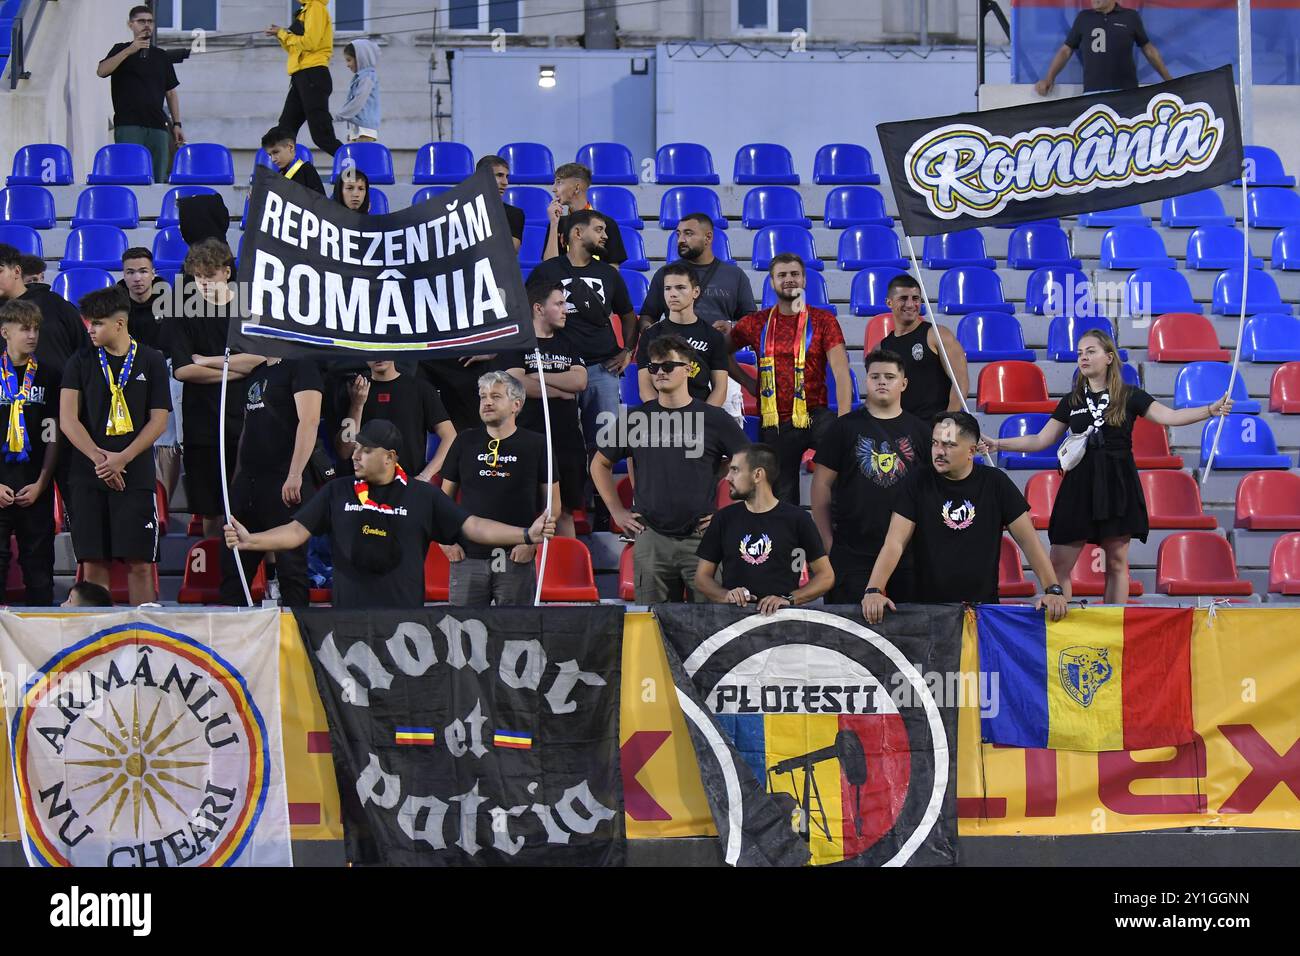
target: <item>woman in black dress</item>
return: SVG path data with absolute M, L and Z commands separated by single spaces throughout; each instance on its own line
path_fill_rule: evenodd
M 1063 398 L 1038 435 L 986 440 L 991 451 L 1033 452 L 1056 446 L 1067 430 L 1076 435 L 1093 428 L 1082 460 L 1065 474 L 1052 510 L 1048 532 L 1054 569 L 1069 597 L 1071 573 L 1082 548 L 1089 543 L 1099 545 L 1106 553 L 1105 604 L 1126 604 L 1128 595 L 1128 545 L 1133 537 L 1145 542 L 1149 531 L 1147 510 L 1132 450 L 1133 423 L 1137 416 L 1144 416 L 1162 427 L 1192 424 L 1230 412 L 1232 403 L 1228 395 L 1208 406 L 1175 410 L 1157 401 L 1142 389 L 1129 386 L 1122 380 L 1122 365 L 1114 342 L 1106 333 L 1093 328 L 1080 337 L 1078 344 L 1078 376 L 1071 393 Z

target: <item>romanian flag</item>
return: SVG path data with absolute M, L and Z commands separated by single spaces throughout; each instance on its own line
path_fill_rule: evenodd
M 988 742 L 1018 747 L 1086 751 L 1137 750 L 1183 744 L 1193 739 L 1190 650 L 1193 608 L 1105 607 L 1073 611 L 1061 622 L 1049 622 L 1044 612 L 1027 607 L 990 605 L 977 608 L 980 668 L 989 675 L 990 716 L 982 716 L 982 738 Z
M 532 736 L 526 733 L 508 730 L 496 730 L 493 741 L 495 746 L 512 749 L 532 749 Z
M 395 743 L 399 745 L 416 746 L 435 746 L 435 733 L 433 727 L 395 727 Z

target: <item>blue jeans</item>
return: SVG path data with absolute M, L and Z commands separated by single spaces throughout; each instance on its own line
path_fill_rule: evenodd
M 588 384 L 578 398 L 585 442 L 588 448 L 596 448 L 596 437 L 599 427 L 598 416 L 604 412 L 617 416 L 620 400 L 620 376 L 609 372 L 599 362 L 587 366 Z

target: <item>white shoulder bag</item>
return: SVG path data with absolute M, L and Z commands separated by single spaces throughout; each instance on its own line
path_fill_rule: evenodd
M 1057 453 L 1059 470 L 1063 473 L 1070 471 L 1084 459 L 1092 435 L 1099 434 L 1104 421 L 1104 415 L 1109 406 L 1109 392 L 1105 395 L 1099 404 L 1094 404 L 1090 395 L 1085 393 L 1086 402 L 1093 421 L 1085 431 L 1068 435 L 1058 447 Z

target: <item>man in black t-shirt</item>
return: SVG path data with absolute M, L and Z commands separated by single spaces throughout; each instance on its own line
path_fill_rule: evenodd
M 357 374 L 344 386 L 335 406 L 345 411 L 335 437 L 335 447 L 339 457 L 345 460 L 351 457 L 356 432 L 367 420 L 380 419 L 394 422 L 403 438 L 403 452 L 400 463 L 405 471 L 419 480 L 427 482 L 440 472 L 448 450 L 457 433 L 434 387 L 416 375 L 401 373 L 392 360 L 368 361 L 369 375 Z M 440 443 L 431 459 L 426 456 L 429 434 L 436 434 Z
M 49 286 L 44 279 L 47 265 L 44 259 L 38 256 L 23 254 L 20 259 L 20 265 L 23 275 L 24 282 L 29 289 L 34 286 L 39 286 L 48 292 Z
M 905 481 L 895 497 L 889 531 L 871 573 L 862 602 L 862 612 L 868 623 L 879 624 L 886 608 L 897 609 L 885 590 L 909 542 L 913 548 L 915 563 L 915 596 L 920 603 L 997 603 L 1002 529 L 1009 531 L 1029 561 L 1044 590 L 1035 606 L 1047 609 L 1052 621 L 1064 618 L 1067 602 L 1051 563 L 1030 518 L 1028 504 L 1013 482 L 999 469 L 974 463 L 981 432 L 975 417 L 963 412 L 945 412 L 934 419 L 931 443 L 932 468 L 919 469 Z
M 810 603 L 830 591 L 835 576 L 816 527 L 807 511 L 777 499 L 771 487 L 780 467 L 775 452 L 769 445 L 753 444 L 731 457 L 727 477 L 731 500 L 741 502 L 720 510 L 707 527 L 697 553 L 700 559 L 695 578 L 695 588 L 706 600 L 743 606 L 755 603 L 760 614 L 769 615 L 780 609 Z M 714 579 L 721 565 L 721 585 Z M 801 587 L 801 579 L 806 571 L 809 579 Z
M 492 371 L 480 377 L 480 414 L 484 426 L 458 433 L 447 456 L 441 490 L 453 500 L 459 492 L 459 503 L 468 513 L 510 525 L 527 525 L 543 512 L 559 513 L 558 485 L 547 486 L 548 468 L 545 436 L 516 426 L 516 418 L 525 400 L 523 383 L 503 371 Z M 478 607 L 532 604 L 536 582 L 534 545 L 490 548 L 467 540 L 440 545 L 450 562 L 449 595 L 452 605 Z
M 74 448 L 70 475 L 72 544 L 86 580 L 110 588 L 110 562 L 121 559 L 127 564 L 130 600 L 133 606 L 157 600 L 153 566 L 157 559 L 159 531 L 152 446 L 165 429 L 171 406 L 166 365 L 160 352 L 131 340 L 127 326 L 129 306 L 120 289 L 112 288 L 89 292 L 81 301 L 81 311 L 89 322 L 93 349 L 75 354 L 65 369 L 60 400 L 60 427 Z
M 895 354 L 902 360 L 908 389 L 902 393 L 902 409 L 927 423 L 941 411 L 962 409 L 962 397 L 969 392 L 969 372 L 964 348 L 949 329 L 921 318 L 922 296 L 918 279 L 903 272 L 893 277 L 886 290 L 886 302 L 892 313 L 895 328 L 879 342 L 879 347 Z M 942 355 L 946 355 L 952 371 L 951 377 Z
M 696 315 L 695 307 L 700 295 L 699 281 L 691 268 L 678 261 L 661 270 L 664 296 L 669 312 L 669 317 L 646 328 L 639 339 L 637 353 L 639 395 L 643 401 L 653 400 L 656 396 L 650 373 L 644 366 L 648 360 L 648 344 L 662 335 L 672 335 L 690 344 L 696 353 L 696 360 L 689 372 L 688 388 L 692 397 L 722 408 L 726 400 L 730 351 L 722 334 Z
M 1035 90 L 1044 97 L 1052 90 L 1056 78 L 1068 62 L 1073 52 L 1078 51 L 1083 69 L 1083 89 L 1084 93 L 1136 89 L 1139 85 L 1133 50 L 1138 47 L 1165 82 L 1172 78 L 1156 46 L 1150 41 L 1139 13 L 1135 10 L 1122 7 L 1114 0 L 1091 0 L 1091 8 L 1078 13 L 1064 43 L 1055 54 L 1045 77 L 1036 84 Z
M 573 225 L 572 216 L 583 211 L 589 212 L 604 224 L 606 240 L 601 248 L 592 252 L 593 257 L 615 268 L 628 259 L 618 223 L 610 217 L 594 209 L 589 202 L 588 193 L 591 183 L 591 171 L 584 165 L 577 163 L 567 163 L 556 168 L 552 201 L 548 207 L 548 229 L 542 253 L 543 261 L 563 254 L 566 248 L 562 240 L 567 238 Z
M 554 534 L 554 520 L 543 514 L 529 528 L 513 527 L 468 514 L 432 484 L 410 481 L 398 464 L 402 438 L 395 425 L 377 418 L 361 428 L 352 459 L 354 478 L 338 478 L 323 487 L 290 523 L 254 535 L 236 520 L 223 529 L 227 546 L 256 551 L 281 551 L 303 546 L 312 534 L 329 534 L 334 562 L 333 605 L 340 609 L 412 609 L 424 606 L 424 560 L 430 543 L 462 539 L 493 546 L 531 545 Z
M 931 426 L 902 410 L 901 400 L 908 385 L 901 356 L 879 348 L 865 357 L 865 407 L 833 421 L 817 447 L 811 494 L 812 515 L 830 551 L 830 561 L 835 570 L 835 585 L 826 601 L 832 604 L 858 604 L 890 525 L 894 498 L 902 482 L 918 470 L 930 468 Z M 912 554 L 905 551 L 885 590 L 898 602 L 913 601 Z
M 55 294 L 45 285 L 29 285 L 25 282 L 22 265 L 23 255 L 17 248 L 6 244 L 0 244 L 0 300 L 22 300 L 35 304 L 42 314 L 41 330 L 36 355 L 39 363 L 58 375 L 60 382 L 67 361 L 75 352 L 89 347 L 89 338 L 77 307 Z
M 99 78 L 111 78 L 115 143 L 143 144 L 150 152 L 153 162 L 153 181 L 160 184 L 168 182 L 170 167 L 170 139 L 174 139 L 177 146 L 185 144 L 179 109 L 178 82 L 171 57 L 164 51 L 153 47 L 154 16 L 149 6 L 142 5 L 131 8 L 127 25 L 133 33 L 133 42 L 115 44 L 96 68 Z M 165 98 L 170 115 L 172 132 L 170 138 L 167 131 L 167 116 L 162 109 Z
M 486 167 L 491 169 L 497 184 L 499 194 L 502 198 L 507 220 L 516 251 L 521 247 L 526 221 L 524 211 L 519 207 L 504 202 L 504 193 L 510 187 L 509 174 L 509 165 L 505 159 L 497 155 L 485 155 L 478 160 L 475 166 L 475 173 Z
M 677 226 L 677 260 L 668 266 L 685 264 L 695 273 L 701 292 L 694 306 L 697 317 L 711 325 L 719 321 L 735 322 L 758 310 L 747 274 L 737 264 L 720 261 L 713 253 L 714 223 L 706 213 L 692 213 L 682 217 Z M 640 312 L 640 322 L 642 329 L 666 316 L 668 309 L 663 292 L 663 281 L 668 265 L 654 272 Z

